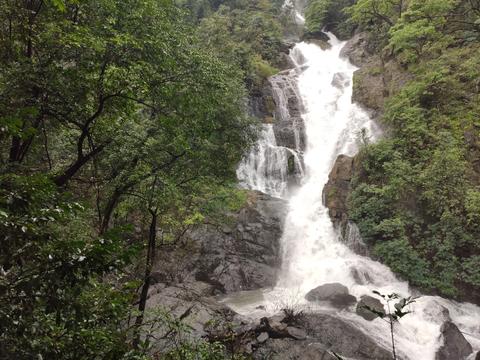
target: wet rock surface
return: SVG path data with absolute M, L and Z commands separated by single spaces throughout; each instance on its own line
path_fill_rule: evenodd
M 348 219 L 348 206 L 347 202 L 351 187 L 351 182 L 354 175 L 356 165 L 355 159 L 346 155 L 338 156 L 332 169 L 329 175 L 329 179 L 323 190 L 323 196 L 326 206 L 329 210 L 329 214 L 336 227 L 343 227 Z
M 305 297 L 308 301 L 315 302 L 320 302 L 325 301 L 329 302 L 333 306 L 339 308 L 345 308 L 355 304 L 357 299 L 354 296 L 350 295 L 347 287 L 339 283 L 330 283 L 319 286 L 308 292 Z
M 339 155 L 336 160 L 332 169 L 329 175 L 329 179 L 323 189 L 323 197 L 325 205 L 329 211 L 329 215 L 333 223 L 335 228 L 339 230 L 342 239 L 347 246 L 357 254 L 365 256 L 369 254 L 368 248 L 362 239 L 357 226 L 349 220 L 348 210 L 348 200 L 351 190 L 351 182 L 356 172 L 359 167 L 358 163 L 359 159 L 345 155 Z
M 198 226 L 185 234 L 182 245 L 172 249 L 166 248 L 158 253 L 157 262 L 152 272 L 147 307 L 151 313 L 149 320 L 154 319 L 157 313 L 167 314 L 172 319 L 182 320 L 191 329 L 186 336 L 192 339 L 206 338 L 219 340 L 232 335 L 226 332 L 230 325 L 236 323 L 238 315 L 218 300 L 217 294 L 225 294 L 242 290 L 257 289 L 274 285 L 276 280 L 276 272 L 280 265 L 280 250 L 279 241 L 286 208 L 284 201 L 258 192 L 250 191 L 247 202 L 239 212 L 231 214 L 218 225 L 210 223 Z M 153 335 L 157 338 L 153 351 L 164 351 L 170 345 L 168 337 L 162 339 L 171 330 L 166 322 L 159 322 Z M 250 323 L 238 329 L 239 333 L 250 332 L 255 325 Z
M 368 34 L 364 32 L 358 32 L 350 39 L 349 39 L 341 51 L 340 56 L 346 58 L 354 65 L 358 67 L 361 67 L 367 63 L 374 52 L 369 48 L 369 41 Z
M 263 288 L 273 286 L 276 280 L 276 272 L 280 265 L 280 240 L 284 218 L 286 214 L 286 205 L 284 200 L 274 198 L 259 192 L 252 191 L 248 193 L 247 203 L 238 213 L 230 215 L 227 220 L 218 225 L 208 224 L 198 226 L 187 233 L 184 237 L 185 245 L 180 249 L 159 253 L 158 265 L 154 269 L 155 279 L 168 285 L 179 284 L 189 281 L 197 281 L 211 285 L 211 295 Z
M 371 321 L 378 317 L 378 316 L 375 312 L 385 313 L 384 306 L 381 301 L 373 297 L 369 296 L 362 296 L 356 307 L 356 314 L 369 321 Z
M 398 92 L 412 77 L 397 62 L 392 59 L 386 59 L 376 54 L 375 50 L 371 48 L 371 41 L 366 33 L 359 32 L 354 35 L 346 44 L 341 52 L 341 56 L 348 58 L 350 62 L 360 68 L 355 72 L 353 82 L 354 82 L 352 100 L 373 111 L 374 115 L 379 116 L 383 113 L 385 101 L 385 98 Z
M 330 359 L 337 359 L 332 353 L 336 353 L 341 356 L 360 360 L 367 359 L 375 359 L 379 360 L 390 359 L 391 355 L 389 351 L 377 345 L 374 341 L 350 324 L 345 321 L 326 314 L 306 314 L 297 320 L 295 327 L 287 326 L 283 336 L 279 336 L 277 333 L 269 334 L 269 339 L 260 345 L 254 345 L 253 359 Z M 271 320 L 269 319 L 263 319 L 262 327 Z M 297 335 L 301 333 L 302 339 Z M 296 336 L 291 336 L 293 332 Z
M 440 330 L 441 334 L 441 339 L 443 342 L 443 344 L 437 352 L 434 360 L 441 360 L 464 359 L 468 356 L 473 352 L 472 346 L 468 342 L 455 324 L 450 321 L 446 321 L 442 326 Z
M 303 106 L 298 91 L 295 74 L 288 70 L 286 70 L 270 78 L 270 82 L 272 87 L 272 95 L 275 106 L 273 125 L 275 135 L 278 145 L 286 147 L 296 151 L 304 150 L 305 146 L 305 129 L 303 120 L 301 116 L 303 110 Z

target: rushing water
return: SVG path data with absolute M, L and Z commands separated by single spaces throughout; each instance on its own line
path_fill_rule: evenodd
M 334 162 L 339 154 L 354 154 L 357 150 L 359 130 L 366 129 L 374 139 L 378 131 L 366 112 L 351 102 L 353 72 L 357 69 L 339 55 L 344 44 L 329 33 L 331 49 L 323 50 L 314 44 L 298 43 L 291 52 L 291 57 L 295 64 L 292 74 L 296 76 L 299 92 L 304 108 L 303 118 L 306 134 L 306 147 L 303 155 L 304 173 L 299 187 L 294 191 L 288 191 L 287 170 L 288 154 L 297 152 L 277 146 L 271 124 L 267 125 L 259 144 L 239 168 L 239 176 L 244 186 L 262 191 L 274 196 L 287 198 L 289 206 L 282 239 L 283 253 L 283 264 L 275 289 L 246 294 L 230 300 L 230 306 L 241 313 L 255 316 L 257 306 L 263 304 L 272 313 L 284 305 L 305 306 L 304 295 L 310 290 L 324 283 L 339 282 L 347 286 L 352 294 L 358 297 L 369 294 L 374 290 L 389 294 L 394 292 L 405 296 L 412 295 L 408 283 L 398 280 L 389 268 L 368 258 L 357 255 L 339 240 L 339 235 L 334 229 L 322 200 L 322 191 Z M 476 350 L 480 350 L 480 308 L 471 304 L 461 304 L 438 297 L 422 296 L 410 309 L 412 313 L 403 318 L 396 329 L 397 346 L 402 357 L 414 360 L 433 360 L 439 345 L 440 326 L 447 319 L 446 308 L 451 318 Z M 356 325 L 388 348 L 390 339 L 387 325 L 380 319 L 368 322 L 350 311 L 338 311 L 326 308 L 316 308 L 317 311 L 330 311 Z

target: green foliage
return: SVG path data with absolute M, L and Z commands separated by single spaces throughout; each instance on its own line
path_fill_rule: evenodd
M 305 13 L 307 33 L 308 32 L 312 34 L 318 33 L 323 30 L 332 31 L 341 39 L 347 39 L 351 37 L 354 29 L 353 25 L 349 22 L 348 17 L 345 13 L 345 9 L 352 5 L 355 2 L 351 0 L 313 0 L 308 2 Z
M 367 29 L 387 31 L 392 26 L 393 26 L 402 13 L 404 6 L 404 0 L 359 0 L 348 10 L 351 20 L 355 23 Z
M 382 30 L 386 39 L 377 51 L 385 45 L 384 61 L 398 61 L 412 77 L 399 92 L 388 98 L 382 120 L 389 129 L 387 139 L 366 146 L 361 152 L 362 166 L 356 179 L 350 201 L 352 219 L 357 222 L 363 236 L 373 246 L 375 254 L 395 271 L 416 285 L 449 296 L 478 296 L 478 275 L 474 269 L 480 250 L 478 190 L 479 174 L 475 164 L 478 160 L 478 105 L 479 47 L 478 38 L 474 42 L 472 34 L 478 35 L 478 27 L 474 23 L 479 14 L 478 2 L 460 1 L 406 1 L 401 9 L 393 2 L 366 0 L 358 2 L 349 10 L 354 21 L 372 34 Z
M 432 51 L 439 54 L 442 51 L 454 40 L 450 35 L 442 33 L 441 29 L 446 25 L 448 15 L 454 8 L 457 1 L 449 0 L 430 0 L 428 1 L 411 1 L 400 19 L 390 30 L 390 41 L 389 46 L 394 52 L 398 53 L 399 60 L 404 63 L 409 63 L 416 62 L 427 50 L 432 57 Z
M 132 325 L 129 319 L 138 315 L 133 309 L 140 283 L 135 274 L 125 272 L 136 268 L 146 240 L 130 231 L 132 221 L 139 228 L 154 216 L 155 234 L 161 234 L 158 245 L 173 244 L 190 227 L 239 209 L 246 203 L 246 194 L 232 186 L 237 162 L 256 136 L 256 121 L 245 115 L 247 86 L 274 73 L 273 62 L 281 45 L 281 29 L 276 17 L 279 3 L 230 1 L 231 8 L 219 7 L 221 2 L 211 1 L 194 20 L 171 0 L 84 0 L 17 1 L 7 0 L 0 5 L 0 253 L 0 359 L 146 359 L 147 344 L 131 342 L 133 338 L 145 338 L 143 324 Z M 185 344 L 183 358 L 220 358 L 219 345 L 205 343 Z M 219 30 L 229 36 L 211 44 L 198 30 L 199 17 L 212 34 Z M 218 10 L 217 19 L 225 15 L 228 22 L 216 24 L 206 17 Z M 230 29 L 229 20 L 236 18 L 235 29 Z
M 1 180 L 0 209 L 0 231 L 2 235 L 0 258 L 1 269 L 0 284 L 0 357 L 5 358 L 27 359 L 41 357 L 45 358 L 90 359 L 99 356 L 106 359 L 117 359 L 126 349 L 125 339 L 126 333 L 119 324 L 126 314 L 133 294 L 125 288 L 116 288 L 101 282 L 101 277 L 108 273 L 120 277 L 120 271 L 132 258 L 132 250 L 124 247 L 122 239 L 114 236 L 94 237 L 82 228 L 81 214 L 84 210 L 81 205 L 56 192 L 56 188 L 46 177 L 38 176 L 27 178 L 19 176 L 3 176 Z
M 277 73 L 275 67 L 278 63 L 278 55 L 282 49 L 283 31 L 283 20 L 284 14 L 279 5 L 269 0 L 258 0 L 254 1 L 239 1 L 238 3 L 221 5 L 215 13 L 201 21 L 198 32 L 206 47 L 223 59 L 230 63 L 236 64 L 243 70 L 245 79 L 251 92 L 255 92 L 267 77 Z
M 308 3 L 305 14 L 306 22 L 306 26 L 308 31 L 313 33 L 317 32 L 322 31 L 326 24 L 325 24 L 332 1 L 330 0 L 313 0 Z
M 392 350 L 393 360 L 397 359 L 395 337 L 394 332 L 394 328 L 395 324 L 399 322 L 404 316 L 408 315 L 412 311 L 406 309 L 407 307 L 416 302 L 416 298 L 412 297 L 403 298 L 399 295 L 395 293 L 386 295 L 382 294 L 376 290 L 372 292 L 383 299 L 387 306 L 387 311 L 380 311 L 369 306 L 365 304 L 363 307 L 369 311 L 376 315 L 389 324 L 390 328 L 390 332 L 392 345 Z M 391 302 L 395 301 L 399 300 L 394 305 L 393 310 L 391 307 Z

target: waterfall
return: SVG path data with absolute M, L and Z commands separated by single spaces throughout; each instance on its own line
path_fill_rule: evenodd
M 326 283 L 339 282 L 348 287 L 351 294 L 358 298 L 364 295 L 371 295 L 373 290 L 386 294 L 397 293 L 405 297 L 414 294 L 407 282 L 398 279 L 387 266 L 368 258 L 354 253 L 339 239 L 339 235 L 334 228 L 322 200 L 322 190 L 338 154 L 354 155 L 357 151 L 359 132 L 364 128 L 374 140 L 379 132 L 367 113 L 351 101 L 353 72 L 357 69 L 339 54 L 344 44 L 329 33 L 331 48 L 324 51 L 314 44 L 299 42 L 291 52 L 292 60 L 296 65 L 294 70 L 298 94 L 302 101 L 302 116 L 306 139 L 301 159 L 302 177 L 296 189 L 288 190 L 287 159 L 289 151 L 297 153 L 298 149 L 288 150 L 284 147 L 277 147 L 272 125 L 266 125 L 266 130 L 257 147 L 239 167 L 239 177 L 246 187 L 258 189 L 274 196 L 282 196 L 287 199 L 289 208 L 282 235 L 283 261 L 276 288 L 263 291 L 262 305 L 273 310 L 276 302 L 286 294 L 299 293 L 301 302 L 308 304 L 303 297 L 309 290 Z M 401 358 L 416 360 L 433 360 L 439 347 L 440 327 L 448 317 L 458 326 L 475 350 L 480 350 L 480 308 L 472 304 L 459 303 L 436 296 L 422 296 L 409 308 L 412 312 L 402 319 L 395 331 L 397 345 Z M 320 306 L 315 311 L 329 311 L 357 326 L 387 348 L 390 346 L 389 331 L 385 322 L 380 319 L 369 322 L 353 313 Z M 233 309 L 245 315 L 254 315 L 259 302 L 253 302 Z M 358 233 L 355 228 L 350 228 L 351 236 L 358 240 Z M 283 102 L 277 99 L 277 104 L 283 107 L 276 112 L 284 113 Z
M 243 159 L 237 170 L 237 175 L 240 185 L 248 189 L 260 191 L 275 197 L 286 197 L 290 188 L 294 185 L 299 183 L 303 177 L 304 173 L 302 155 L 302 151 L 304 147 L 304 130 L 301 115 L 302 106 L 297 86 L 297 71 L 293 70 L 283 72 L 270 78 L 269 80 L 275 105 L 275 110 L 273 116 L 273 124 L 263 124 L 259 139 L 253 150 Z

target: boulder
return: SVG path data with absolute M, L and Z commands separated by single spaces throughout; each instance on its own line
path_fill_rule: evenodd
M 357 32 L 345 45 L 342 49 L 340 55 L 341 56 L 348 59 L 352 64 L 358 67 L 362 67 L 368 60 L 371 56 L 372 51 L 368 48 L 369 42 L 369 35 L 364 32 Z
M 348 288 L 340 283 L 327 283 L 329 284 L 324 284 L 317 287 L 311 290 L 306 294 L 305 298 L 309 301 L 326 301 L 330 300 L 333 296 L 344 295 L 349 294 Z
M 361 298 L 357 305 L 356 310 L 357 315 L 358 315 L 369 321 L 371 321 L 378 317 L 375 313 L 369 310 L 368 308 L 372 309 L 378 312 L 385 312 L 384 306 L 381 301 L 371 296 L 366 295 L 361 297 Z
M 155 274 L 160 271 L 170 275 L 168 284 L 172 285 L 194 280 L 211 285 L 211 293 L 206 295 L 215 295 L 246 290 L 253 290 L 273 286 L 276 281 L 276 274 L 281 262 L 280 242 L 283 220 L 286 214 L 286 204 L 284 200 L 274 198 L 259 192 L 248 192 L 248 198 L 246 204 L 236 213 L 228 214 L 228 218 L 223 220 L 230 226 L 200 225 L 186 233 L 183 240 L 185 244 L 183 248 L 175 248 L 170 251 L 163 251 L 158 254 L 157 264 L 154 269 Z M 155 276 L 156 281 L 165 281 L 161 276 Z
M 222 336 L 224 329 L 223 324 L 230 324 L 234 319 L 235 313 L 225 305 L 218 302 L 215 298 L 207 297 L 207 294 L 211 292 L 212 285 L 196 281 L 191 282 L 185 282 L 180 285 L 166 286 L 163 284 L 155 284 L 150 287 L 149 296 L 147 302 L 147 309 L 158 309 L 169 314 L 172 318 L 181 319 L 184 324 L 189 327 L 191 331 L 183 335 L 188 338 L 197 339 L 207 336 Z M 145 321 L 150 321 L 155 325 L 153 334 L 157 339 L 152 345 L 154 351 L 168 351 L 169 347 L 174 345 L 168 338 L 167 334 L 171 331 L 170 325 L 160 317 L 160 321 L 157 317 L 160 315 L 153 311 L 147 311 Z
M 332 305 L 339 308 L 343 308 L 348 307 L 356 303 L 356 298 L 349 294 L 348 288 L 343 285 L 339 283 L 331 283 L 322 285 L 308 292 L 305 297 L 307 300 L 312 302 L 317 301 L 328 301 Z
M 275 338 L 283 338 L 288 337 L 287 326 L 289 325 L 283 322 L 285 318 L 282 314 L 269 317 L 270 318 L 265 317 L 261 319 L 261 329 L 267 331 L 270 337 Z
M 291 326 L 287 330 L 287 336 L 283 338 L 274 338 L 270 337 L 267 341 L 256 348 L 253 354 L 253 359 L 265 359 L 288 360 L 294 359 L 305 360 L 315 360 L 319 359 L 328 360 L 334 360 L 338 359 L 332 354 L 335 352 L 343 358 L 350 358 L 358 360 L 365 360 L 369 359 L 382 360 L 391 360 L 391 355 L 390 351 L 381 347 L 372 339 L 347 321 L 335 317 L 327 314 L 312 313 L 302 319 L 302 323 L 295 327 L 297 330 L 292 330 Z M 299 330 L 304 330 L 306 337 L 305 339 L 300 339 L 288 334 L 290 332 L 300 335 Z
M 446 321 L 441 327 L 440 331 L 443 344 L 437 352 L 434 360 L 449 360 L 456 359 L 460 360 L 464 359 L 468 356 L 473 352 L 472 346 L 468 342 L 458 328 L 454 323 L 450 321 Z
M 349 220 L 348 209 L 348 200 L 351 190 L 351 182 L 359 166 L 357 158 L 350 157 L 346 155 L 339 155 L 336 160 L 332 169 L 329 175 L 329 179 L 323 189 L 323 197 L 325 205 L 329 211 L 329 215 L 336 229 L 340 230 L 341 238 L 351 250 L 360 255 L 365 256 L 369 255 L 368 248 L 361 238 L 358 226 Z
M 391 351 L 382 347 L 373 339 L 369 336 L 347 321 L 328 314 L 309 314 L 305 319 L 305 326 L 308 330 L 308 334 L 309 338 L 317 339 L 330 350 L 335 352 L 345 358 L 352 358 L 358 360 L 368 359 L 383 360 L 391 360 Z
M 329 210 L 329 214 L 335 226 L 338 227 L 347 222 L 348 218 L 348 206 L 347 201 L 350 191 L 350 185 L 356 168 L 355 159 L 346 155 L 340 155 L 337 158 L 329 175 L 329 179 L 323 190 L 323 196 L 325 205 Z
M 295 327 L 287 327 L 286 331 L 290 337 L 291 337 L 297 340 L 304 340 L 307 338 L 307 334 L 305 330 Z
M 253 355 L 253 359 L 258 360 L 270 359 L 281 360 L 326 360 L 337 360 L 338 358 L 331 354 L 325 346 L 317 342 L 299 341 L 292 339 L 269 339 L 267 342 L 256 350 Z
M 269 338 L 269 336 L 267 332 L 262 332 L 256 339 L 258 343 L 262 343 L 266 342 Z

